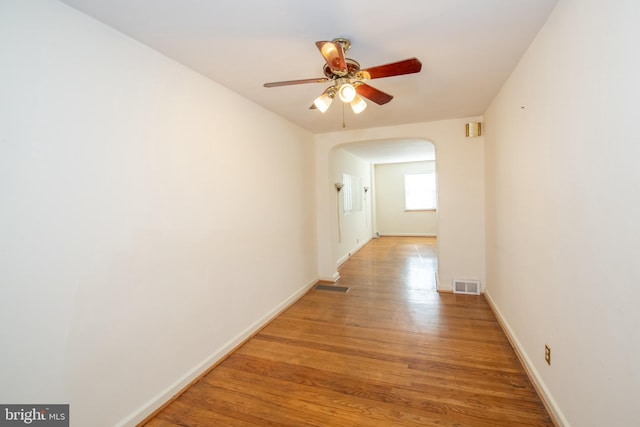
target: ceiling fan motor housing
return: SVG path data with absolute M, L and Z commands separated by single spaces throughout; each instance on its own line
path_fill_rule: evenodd
M 330 79 L 334 80 L 338 78 L 355 78 L 357 74 L 360 70 L 360 64 L 356 61 L 350 58 L 344 58 L 347 66 L 347 72 L 342 75 L 333 71 L 329 65 L 325 63 L 323 70 L 325 76 Z

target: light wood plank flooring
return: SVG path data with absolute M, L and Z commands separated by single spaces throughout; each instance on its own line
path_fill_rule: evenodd
M 148 422 L 146 426 L 420 426 L 548 426 L 553 424 L 483 297 L 436 293 L 435 286 L 436 256 L 434 238 L 384 237 L 370 242 L 341 267 L 339 285 L 351 288 L 347 293 L 312 290 Z

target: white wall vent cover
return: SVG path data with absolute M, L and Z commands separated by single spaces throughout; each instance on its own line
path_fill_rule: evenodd
M 456 293 L 465 294 L 480 295 L 480 281 L 467 280 L 453 279 L 453 292 Z

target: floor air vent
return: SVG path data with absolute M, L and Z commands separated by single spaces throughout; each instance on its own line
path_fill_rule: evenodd
M 480 295 L 480 281 L 464 280 L 460 280 L 454 279 L 453 284 L 453 292 L 456 293 L 465 294 Z
M 314 289 L 317 290 L 328 291 L 344 293 L 348 292 L 350 288 L 349 287 L 339 286 L 329 285 L 325 285 L 319 284 L 321 285 L 316 285 Z

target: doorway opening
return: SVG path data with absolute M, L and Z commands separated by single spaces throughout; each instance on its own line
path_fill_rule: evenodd
M 329 162 L 330 176 L 336 189 L 333 210 L 334 235 L 332 239 L 334 259 L 337 267 L 341 265 L 372 239 L 383 237 L 402 237 L 429 238 L 434 254 L 430 259 L 435 263 L 433 270 L 435 284 L 437 287 L 437 241 L 438 229 L 436 152 L 434 144 L 427 139 L 395 139 L 353 142 L 335 147 L 330 153 Z M 416 179 L 431 183 L 426 187 L 408 188 L 408 182 L 415 183 Z M 427 204 L 414 204 L 421 201 Z

